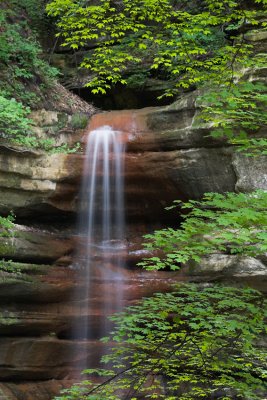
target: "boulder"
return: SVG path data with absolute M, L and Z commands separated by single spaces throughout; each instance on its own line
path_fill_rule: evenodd
M 267 264 L 262 260 L 251 257 L 244 257 L 237 255 L 213 254 L 202 258 L 201 262 L 197 264 L 191 263 L 187 271 L 187 275 L 190 280 L 198 282 L 207 282 L 211 281 L 222 282 L 234 285 L 248 285 L 264 292 L 267 291 Z
M 259 189 L 263 190 L 267 190 L 267 156 L 253 157 L 247 157 L 244 155 L 236 153 L 233 159 L 233 164 L 237 178 L 236 187 L 236 191 L 246 192 L 250 192 Z

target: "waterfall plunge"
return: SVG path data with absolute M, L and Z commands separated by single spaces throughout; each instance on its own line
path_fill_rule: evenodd
M 79 226 L 81 241 L 78 263 L 84 280 L 84 292 L 77 295 L 83 298 L 83 320 L 76 328 L 76 336 L 81 339 L 92 339 L 106 335 L 111 328 L 107 316 L 122 309 L 122 293 L 121 282 L 123 278 L 123 254 L 125 250 L 124 239 L 124 146 L 122 142 L 122 135 L 119 131 L 115 131 L 109 126 L 102 126 L 90 132 L 88 136 L 86 157 L 84 167 L 84 173 L 81 196 L 81 209 Z M 80 364 L 80 369 L 91 367 L 90 359 Z M 96 324 L 95 319 L 97 320 L 97 334 L 91 331 Z M 99 288 L 102 287 L 101 294 Z
M 112 240 L 122 240 L 124 233 L 124 201 L 123 166 L 124 146 L 120 141 L 120 132 L 114 130 L 108 126 L 104 126 L 90 132 L 87 145 L 86 159 L 84 169 L 85 176 L 83 181 L 82 192 L 82 211 L 83 217 L 80 224 L 82 233 L 88 238 L 87 257 L 88 262 L 90 263 L 90 247 L 96 245 L 101 245 L 103 253 L 105 250 L 105 242 L 109 243 Z

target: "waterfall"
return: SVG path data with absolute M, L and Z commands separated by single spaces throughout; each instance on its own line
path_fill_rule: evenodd
M 77 338 L 85 340 L 98 339 L 106 335 L 111 328 L 107 316 L 122 309 L 122 293 L 121 284 L 123 277 L 123 254 L 125 250 L 124 237 L 124 152 L 125 146 L 122 141 L 122 135 L 120 131 L 116 131 L 109 126 L 105 125 L 90 131 L 88 135 L 81 194 L 81 206 L 79 228 L 80 243 L 78 265 L 82 275 L 83 283 L 83 289 L 77 296 L 82 299 L 82 319 L 75 329 Z M 79 369 L 92 367 L 90 359 L 83 362 Z
M 88 240 L 87 253 L 89 262 L 90 251 L 90 247 L 94 245 L 101 245 L 103 253 L 106 249 L 105 242 L 110 244 L 110 240 L 122 240 L 124 232 L 124 209 L 123 166 L 124 146 L 120 141 L 120 131 L 114 131 L 110 126 L 102 126 L 90 132 L 87 144 L 86 158 L 84 169 L 84 178 L 82 188 L 82 210 L 83 218 L 81 221 L 81 232 L 86 235 Z

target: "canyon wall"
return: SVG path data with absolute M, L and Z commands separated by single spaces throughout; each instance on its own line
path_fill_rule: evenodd
M 72 154 L 50 154 L 43 152 L 18 148 L 6 143 L 0 143 L 0 212 L 3 216 L 12 210 L 16 216 L 12 237 L 0 237 L 0 254 L 4 266 L 0 271 L 0 399 L 15 400 L 49 400 L 63 387 L 70 385 L 77 371 L 77 363 L 86 354 L 91 359 L 97 359 L 96 355 L 101 345 L 98 339 L 97 325 L 102 316 L 100 312 L 101 294 L 106 290 L 105 283 L 100 284 L 91 295 L 95 302 L 92 321 L 95 334 L 90 341 L 74 341 L 72 333 L 73 321 L 84 318 L 86 311 L 79 302 L 73 300 L 73 293 L 84 283 L 78 278 L 74 264 L 79 237 L 76 228 L 80 186 L 84 157 L 83 152 Z M 237 152 L 222 139 L 212 139 L 209 135 L 210 127 L 197 120 L 199 111 L 196 105 L 196 93 L 189 93 L 169 106 L 155 107 L 97 114 L 91 121 L 90 129 L 103 125 L 110 125 L 123 132 L 127 144 L 125 182 L 127 233 L 125 240 L 127 250 L 124 255 L 127 268 L 125 272 L 126 282 L 122 289 L 125 294 L 125 304 L 129 304 L 144 295 L 148 295 L 158 290 L 166 290 L 173 280 L 204 282 L 217 281 L 236 284 L 248 283 L 259 289 L 266 290 L 267 270 L 266 259 L 243 258 L 218 254 L 207 257 L 198 265 L 188 265 L 179 273 L 146 273 L 135 267 L 142 257 L 149 255 L 142 247 L 142 235 L 162 226 L 179 226 L 179 215 L 164 210 L 173 200 L 199 199 L 206 192 L 250 191 L 258 188 L 267 190 L 267 174 L 266 157 L 248 158 Z M 36 110 L 32 116 L 36 123 L 36 130 L 40 136 L 53 132 L 59 143 L 72 143 L 78 140 L 84 141 L 86 130 L 73 129 L 71 122 L 74 110 Z M 85 113 L 90 117 L 97 111 L 83 103 L 78 102 L 75 112 Z M 266 44 L 266 39 L 253 36 L 251 40 Z M 266 71 L 262 70 L 258 76 L 266 80 Z

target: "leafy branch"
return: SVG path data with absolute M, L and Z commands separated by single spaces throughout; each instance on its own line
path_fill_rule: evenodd
M 111 369 L 97 369 L 92 371 L 100 376 L 112 374 L 112 381 L 108 379 L 99 385 L 89 380 L 62 392 L 55 400 L 72 400 L 76 399 L 93 400 L 119 400 L 143 398 L 173 400 L 178 399 L 187 400 L 217 396 L 224 399 L 230 399 L 238 397 L 249 400 L 259 400 L 265 389 L 264 376 L 264 361 L 267 351 L 257 346 L 257 339 L 264 330 L 264 305 L 262 295 L 251 289 L 239 289 L 218 286 L 202 288 L 192 285 L 174 286 L 172 293 L 158 294 L 143 300 L 140 304 L 127 308 L 124 312 L 112 317 L 116 326 L 109 339 L 118 343 L 109 355 L 105 356 L 105 361 L 111 365 Z
M 266 209 L 267 199 L 267 193 L 260 190 L 248 194 L 242 193 L 229 193 L 225 194 L 211 193 L 206 193 L 201 201 L 191 200 L 186 203 L 175 201 L 175 205 L 168 208 L 178 207 L 180 211 L 185 212 L 183 215 L 184 220 L 179 229 L 170 228 L 156 231 L 153 234 L 144 236 L 148 241 L 144 246 L 151 251 L 160 250 L 165 254 L 161 257 L 154 257 L 147 259 L 139 264 L 150 270 L 169 268 L 176 271 L 183 264 L 191 260 L 199 262 L 203 256 L 214 253 L 219 252 L 230 254 L 240 254 L 249 256 L 253 256 L 266 253 L 267 247 L 267 213 Z
M 223 137 L 236 146 L 238 150 L 250 156 L 267 155 L 267 139 L 264 133 L 267 126 L 267 119 L 265 110 L 267 105 L 267 88 L 265 84 L 260 82 L 253 82 L 241 80 L 234 85 L 228 86 L 224 85 L 216 90 L 212 89 L 198 99 L 198 103 L 201 108 L 201 112 L 198 119 L 212 124 L 211 136 L 216 138 Z
M 59 31 L 58 35 L 64 39 L 64 45 L 74 49 L 86 48 L 88 43 L 96 45 L 94 51 L 90 51 L 81 65 L 93 72 L 93 78 L 86 84 L 95 93 L 104 93 L 117 83 L 126 83 L 125 76 L 129 67 L 146 65 L 152 76 L 155 71 L 169 81 L 170 89 L 166 91 L 165 95 L 170 96 L 179 93 L 181 87 L 186 88 L 203 85 L 208 82 L 219 83 L 233 80 L 234 68 L 239 65 L 245 68 L 251 54 L 251 47 L 238 39 L 239 33 L 232 33 L 231 42 L 222 34 L 223 28 L 234 24 L 239 25 L 247 20 L 256 27 L 262 24 L 257 18 L 261 10 L 266 10 L 266 2 L 255 0 L 253 9 L 247 9 L 244 1 L 238 2 L 230 0 L 216 1 L 205 0 L 201 6 L 191 7 L 190 3 L 183 7 L 176 7 L 171 0 L 162 0 L 159 4 L 158 0 L 123 0 L 117 4 L 108 0 L 101 0 L 96 4 L 83 3 L 70 0 L 51 0 L 47 7 L 48 14 L 56 17 Z

